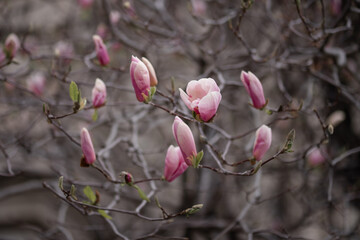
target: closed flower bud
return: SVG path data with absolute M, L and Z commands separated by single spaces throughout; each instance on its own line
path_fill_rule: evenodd
M 205 15 L 207 7 L 206 2 L 205 4 L 204 0 L 191 0 L 192 10 L 193 14 L 196 16 L 201 16 Z
M 152 65 L 149 60 L 144 57 L 142 57 L 142 61 L 145 65 L 147 68 L 149 72 L 150 80 L 150 84 L 151 88 L 152 86 L 156 86 L 158 83 L 158 82 L 155 71 Z
M 16 54 L 20 47 L 20 42 L 17 36 L 18 35 L 16 35 L 12 33 L 7 38 L 5 42 L 5 48 L 4 48 L 7 55 L 10 59 L 14 58 Z
M 264 155 L 268 150 L 270 147 L 272 139 L 272 135 L 271 128 L 265 125 L 263 125 L 256 131 L 256 135 L 254 143 L 253 152 L 253 156 L 255 159 L 256 160 L 261 160 Z
M 64 41 L 60 41 L 56 43 L 54 47 L 54 52 L 56 56 L 63 58 L 70 61 L 74 54 L 73 45 L 69 42 Z
M 188 166 L 184 160 L 182 153 L 179 147 L 175 147 L 172 145 L 170 145 L 167 151 L 165 162 L 164 176 L 167 181 L 170 182 L 172 181 L 183 173 L 188 167 Z
M 307 155 L 307 159 L 309 164 L 312 166 L 317 166 L 325 162 L 326 160 L 325 156 L 324 155 L 321 150 L 317 147 L 315 147 L 311 149 Z
M 106 91 L 106 87 L 104 83 L 101 79 L 97 78 L 95 82 L 95 85 L 92 90 L 92 104 L 94 108 L 98 108 L 104 105 L 105 105 L 106 101 L 107 92 Z
M 46 78 L 44 74 L 41 72 L 37 72 L 32 74 L 26 80 L 28 90 L 35 94 L 36 96 L 40 96 L 43 94 L 45 87 Z
M 114 24 L 118 23 L 121 17 L 121 15 L 119 11 L 114 10 L 110 12 L 110 20 L 112 24 Z
M 267 103 L 265 99 L 262 85 L 258 78 L 252 73 L 250 72 L 247 73 L 243 71 L 241 73 L 241 80 L 243 83 L 252 101 L 254 107 L 258 109 L 261 109 L 265 107 Z
M 184 159 L 187 165 L 193 165 L 197 152 L 195 143 L 193 135 L 190 129 L 187 124 L 184 123 L 179 117 L 175 117 L 172 127 L 173 134 L 176 141 L 178 145 L 179 146 Z
M 92 141 L 89 133 L 87 129 L 85 128 L 84 127 L 81 131 L 81 147 L 84 157 L 86 163 L 90 165 L 94 163 L 96 159 L 96 156 Z
M 95 48 L 97 56 L 97 57 L 99 61 L 102 66 L 106 66 L 109 62 L 110 61 L 108 53 L 106 46 L 103 42 L 102 38 L 100 36 L 96 35 L 94 35 L 93 38 L 93 40 L 95 44 Z
M 131 185 L 133 184 L 134 180 L 132 174 L 128 173 L 130 172 L 123 171 L 120 173 L 120 177 L 124 179 L 126 184 Z
M 188 108 L 193 111 L 197 115 L 199 115 L 200 119 L 205 122 L 209 121 L 214 117 L 216 113 L 222 97 L 219 88 L 216 83 L 212 78 L 204 78 L 197 81 L 193 80 L 189 82 L 186 89 L 186 93 L 181 89 L 179 89 L 180 93 L 180 96 Z
M 148 69 L 145 64 L 136 57 L 132 56 L 132 60 L 130 66 L 130 75 L 132 83 L 136 96 L 136 97 L 139 102 L 144 102 L 149 95 L 150 85 L 150 75 Z

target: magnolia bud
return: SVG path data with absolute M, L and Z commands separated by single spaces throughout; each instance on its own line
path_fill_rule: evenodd
M 167 151 L 165 162 L 164 176 L 166 180 L 170 182 L 172 181 L 183 173 L 188 167 L 188 166 L 184 160 L 182 153 L 179 147 L 175 147 L 172 145 L 170 145 Z
M 13 33 L 7 37 L 7 38 L 5 42 L 5 48 L 4 48 L 7 55 L 10 59 L 14 58 L 17 52 L 20 47 L 20 42 L 17 36 Z
M 205 4 L 204 0 L 191 0 L 192 10 L 194 15 L 197 16 L 201 16 L 205 15 L 207 7 L 206 2 Z
M 95 82 L 95 85 L 92 90 L 92 104 L 94 108 L 98 108 L 102 106 L 106 103 L 106 95 L 107 97 L 106 87 L 104 83 L 101 79 L 97 78 Z
M 307 159 L 309 164 L 312 166 L 317 166 L 325 162 L 326 160 L 322 152 L 318 147 L 315 147 L 311 149 L 307 155 Z
M 40 96 L 43 94 L 45 87 L 46 78 L 44 74 L 41 72 L 37 72 L 32 74 L 26 80 L 28 90 L 35 94 L 36 96 Z
M 190 129 L 187 124 L 184 123 L 180 118 L 176 116 L 173 123 L 172 128 L 173 134 L 178 145 L 179 146 L 184 159 L 187 165 L 193 165 L 196 157 L 197 153 L 196 147 L 193 135 Z
M 110 12 L 110 20 L 112 24 L 114 24 L 118 23 L 121 17 L 121 15 L 119 11 L 114 10 Z
M 101 65 L 104 66 L 108 64 L 110 60 L 109 57 L 106 46 L 103 42 L 102 38 L 100 36 L 96 35 L 94 35 L 93 38 L 93 40 L 95 44 L 96 51 L 97 57 Z
M 142 57 L 142 62 L 144 63 L 147 68 L 149 72 L 150 80 L 150 86 L 155 86 L 159 83 L 158 82 L 155 71 L 152 65 L 149 60 L 144 57 Z
M 132 56 L 132 61 L 130 65 L 130 75 L 133 87 L 138 101 L 140 102 L 144 102 L 149 95 L 150 87 L 150 77 L 148 69 L 145 64 L 136 57 Z
M 253 157 L 257 160 L 261 160 L 264 155 L 268 150 L 270 147 L 272 139 L 272 135 L 271 128 L 265 125 L 263 125 L 256 131 L 256 135 L 254 143 L 253 152 Z
M 243 71 L 241 73 L 241 80 L 243 83 L 251 99 L 252 99 L 253 105 L 255 108 L 260 109 L 264 108 L 266 105 L 266 101 L 265 99 L 262 85 L 258 78 L 252 73 L 250 72 L 247 73 Z
M 123 171 L 120 173 L 120 177 L 124 178 L 126 184 L 131 185 L 133 184 L 134 180 L 132 174 L 129 173 L 125 171 Z
M 81 146 L 82 150 L 85 160 L 86 163 L 90 165 L 94 163 L 96 159 L 96 156 L 92 141 L 89 133 L 87 129 L 85 128 L 84 127 L 81 131 Z

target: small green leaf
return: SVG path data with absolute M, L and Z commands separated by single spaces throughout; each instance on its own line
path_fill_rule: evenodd
M 193 206 L 192 207 L 185 210 L 185 214 L 188 216 L 193 214 L 199 211 L 203 206 L 203 204 L 197 204 Z
M 285 152 L 290 152 L 295 138 L 295 131 L 293 128 L 288 134 L 282 151 Z
M 75 199 L 76 201 L 77 199 L 76 195 L 75 192 L 76 194 L 76 189 L 75 185 L 72 184 L 71 187 L 70 193 L 71 197 Z
M 78 98 L 79 92 L 77 84 L 73 81 L 72 80 L 69 87 L 69 91 L 70 97 L 71 98 L 73 102 L 77 102 Z
M 106 210 L 98 209 L 99 214 L 103 217 L 107 219 L 112 220 L 112 217 L 108 215 L 105 211 Z
M 257 173 L 257 171 L 261 168 L 262 164 L 262 163 L 261 159 L 258 164 L 257 164 L 253 170 L 252 174 L 253 172 L 253 174 Z
M 61 176 L 60 176 L 58 181 L 58 185 L 61 190 L 65 189 L 63 187 L 63 178 L 65 177 Z
M 153 96 L 156 92 L 157 88 L 154 86 L 150 88 L 150 98 L 152 99 Z
M 80 103 L 79 110 L 83 109 L 86 105 L 87 101 L 86 98 L 82 98 L 80 101 Z
M 150 201 L 146 195 L 141 189 L 139 189 L 141 188 L 136 185 L 132 185 L 138 192 L 138 193 L 141 198 L 142 199 L 148 202 L 150 202 Z
M 93 191 L 90 186 L 86 186 L 83 190 L 84 193 L 90 201 L 92 205 L 93 204 L 94 204 L 96 200 L 96 196 L 94 192 Z
M 95 109 L 93 115 L 92 116 L 92 120 L 95 122 L 98 118 L 98 113 L 97 109 Z
M 203 150 L 201 151 L 196 155 L 194 165 L 193 163 L 194 168 L 198 168 L 199 165 L 202 159 L 204 154 L 203 151 Z

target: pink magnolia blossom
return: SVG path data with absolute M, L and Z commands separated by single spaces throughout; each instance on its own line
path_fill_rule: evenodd
M 37 72 L 32 74 L 26 80 L 28 90 L 35 94 L 36 96 L 40 96 L 43 94 L 45 87 L 46 78 L 44 74 L 41 72 Z
M 197 153 L 196 147 L 193 135 L 190 129 L 187 124 L 184 123 L 180 118 L 176 116 L 173 123 L 172 128 L 173 134 L 178 145 L 179 146 L 184 159 L 187 165 L 192 165 L 194 160 Z
M 309 164 L 313 166 L 316 166 L 321 164 L 325 162 L 326 160 L 326 159 L 322 152 L 319 148 L 315 147 L 312 149 L 311 149 L 307 155 L 307 159 Z
M 139 102 L 143 102 L 146 100 L 143 96 L 147 97 L 149 96 L 150 84 L 150 76 L 149 71 L 145 64 L 140 60 L 136 57 L 132 56 L 132 61 L 130 65 L 130 75 L 132 83 L 137 99 Z
M 268 150 L 270 147 L 272 139 L 272 135 L 271 128 L 265 125 L 263 125 L 256 131 L 256 135 L 254 143 L 253 152 L 253 157 L 257 160 L 261 160 L 264 155 Z
M 258 78 L 252 73 L 250 72 L 247 73 L 243 71 L 241 73 L 241 80 L 243 83 L 251 99 L 252 99 L 253 105 L 255 108 L 260 109 L 264 108 L 266 104 L 266 100 L 265 99 L 262 85 Z
M 95 85 L 92 90 L 92 103 L 94 108 L 98 108 L 102 106 L 106 103 L 106 95 L 107 97 L 106 87 L 104 83 L 101 79 L 97 78 L 95 82 Z
M 84 127 L 81 131 L 81 147 L 85 160 L 86 163 L 90 165 L 94 163 L 96 159 L 96 156 L 92 141 L 89 133 L 87 129 L 85 128 Z
M 206 2 L 205 4 L 204 0 L 191 0 L 192 7 L 193 13 L 196 16 L 201 16 L 205 15 L 207 7 Z
M 108 52 L 106 46 L 103 42 L 102 38 L 100 36 L 96 35 L 94 35 L 93 38 L 93 40 L 95 44 L 96 51 L 97 57 L 99 61 L 102 66 L 106 66 L 109 62 L 110 61 Z
M 172 181 L 183 173 L 188 167 L 187 163 L 185 162 L 181 151 L 179 147 L 175 147 L 172 145 L 170 145 L 167 151 L 165 162 L 164 176 L 166 180 L 170 182 Z
M 150 61 L 144 57 L 142 57 L 142 62 L 144 63 L 147 68 L 149 72 L 150 80 L 150 86 L 156 86 L 158 83 L 157 77 L 154 69 Z
M 110 12 L 110 20 L 112 24 L 114 24 L 118 23 L 121 17 L 121 15 L 119 11 L 114 10 Z
M 74 51 L 72 43 L 70 42 L 62 41 L 62 40 L 58 42 L 54 45 L 54 51 L 55 55 L 56 55 L 63 58 L 70 60 L 73 56 L 74 55 Z
M 189 109 L 199 115 L 201 120 L 205 122 L 210 121 L 215 115 L 222 97 L 219 88 L 216 83 L 212 78 L 203 78 L 197 81 L 193 80 L 189 82 L 186 89 L 186 93 L 181 89 L 179 89 L 181 98 Z
M 4 48 L 6 53 L 9 58 L 14 58 L 16 54 L 20 47 L 20 42 L 18 36 L 13 33 L 11 33 L 6 39 L 5 44 L 5 48 Z
M 78 0 L 78 3 L 82 8 L 86 9 L 90 7 L 93 3 L 94 0 Z

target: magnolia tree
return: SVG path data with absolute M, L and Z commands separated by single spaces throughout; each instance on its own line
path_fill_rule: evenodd
M 0 141 L 0 239 L 272 239 L 359 239 L 359 197 L 360 108 L 359 79 L 360 0 L 285 0 L 281 1 L 263 0 L 193 0 L 189 1 L 143 0 L 30 0 L 8 1 L 0 1 L 0 108 L 1 112 Z

